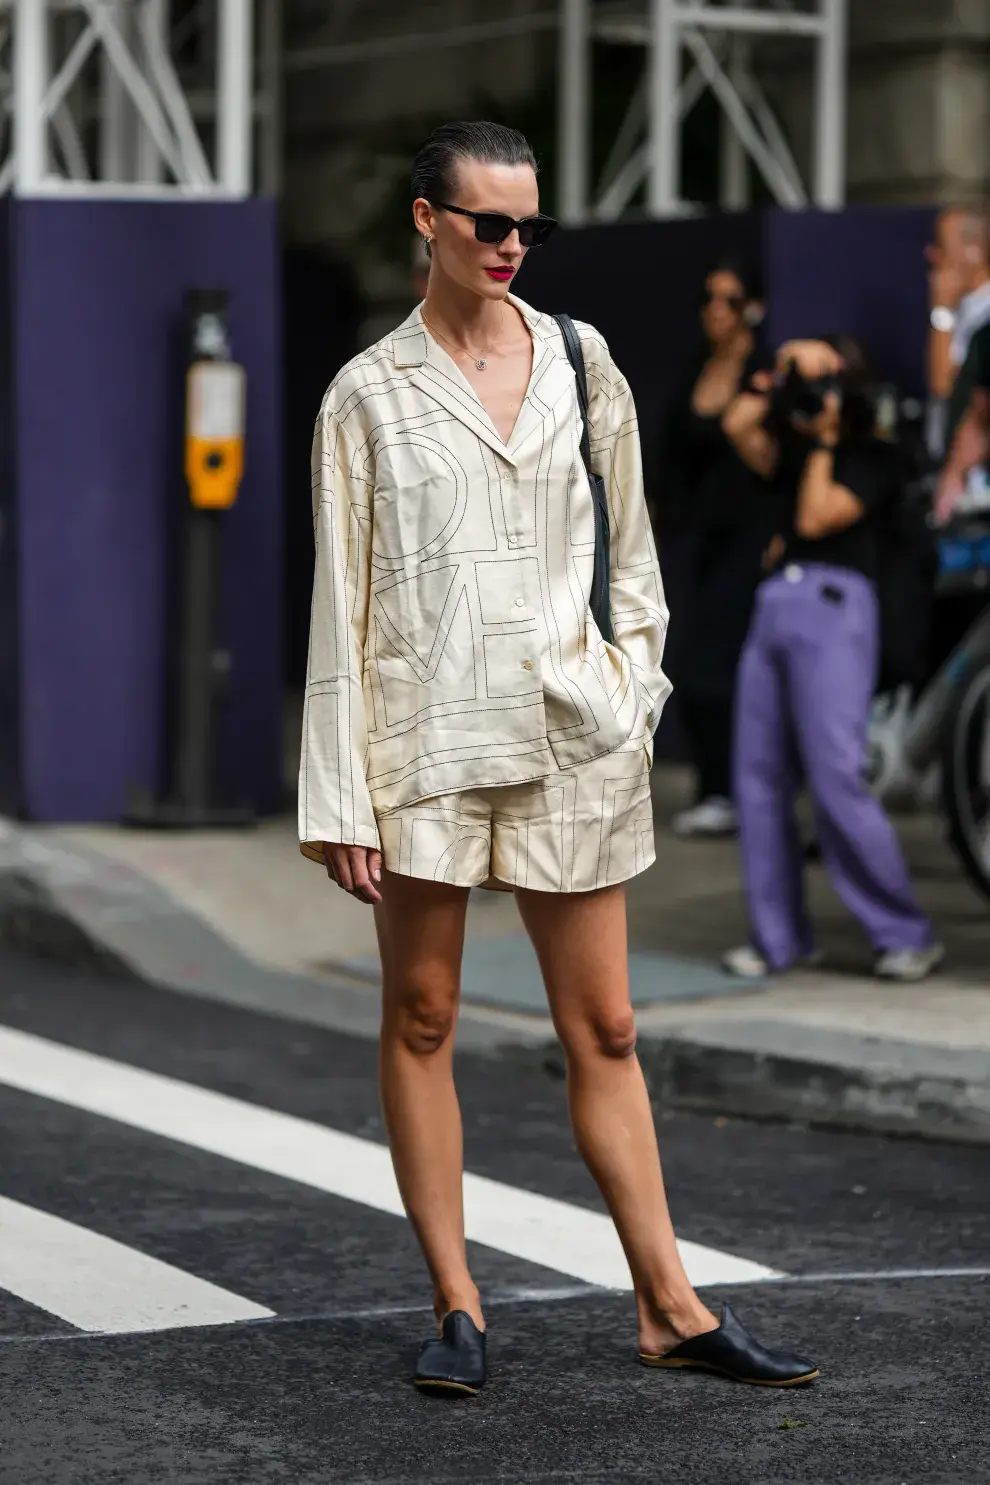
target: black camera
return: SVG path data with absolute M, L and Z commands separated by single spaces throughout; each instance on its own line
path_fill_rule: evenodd
M 838 395 L 840 403 L 844 403 L 847 390 L 841 373 L 808 380 L 801 376 L 793 360 L 783 375 L 777 374 L 770 396 L 770 413 L 775 422 L 791 424 L 797 420 L 809 422 L 819 415 L 823 409 L 826 397 L 830 392 Z
M 843 438 L 863 438 L 875 434 L 887 438 L 895 437 L 898 418 L 898 399 L 894 387 L 878 384 L 861 374 L 847 370 L 813 379 L 803 378 L 793 360 L 784 373 L 777 372 L 769 398 L 768 424 L 778 431 L 801 429 L 802 424 L 808 424 L 822 412 L 827 395 L 836 394 L 839 403 L 841 429 Z

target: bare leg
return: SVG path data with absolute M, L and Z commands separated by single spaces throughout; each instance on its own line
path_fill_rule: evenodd
M 672 1347 L 681 1340 L 714 1328 L 717 1322 L 694 1292 L 680 1258 L 668 1209 L 651 1107 L 643 1075 L 635 1053 L 635 1025 L 629 997 L 625 894 L 621 886 L 580 894 L 555 894 L 516 889 L 520 913 L 537 952 L 554 1022 L 566 1055 L 569 1111 L 577 1145 L 604 1197 L 617 1228 L 629 1264 L 636 1295 L 640 1349 L 656 1354 Z
M 380 1047 L 380 1082 L 382 1106 L 399 1190 L 432 1276 L 437 1321 L 454 1308 L 466 1310 L 481 1329 L 484 1325 L 479 1296 L 468 1269 L 463 1216 L 463 1145 L 461 1116 L 453 1079 L 453 1033 L 456 1017 L 468 889 L 385 872 L 382 881 L 382 902 L 374 909 L 383 971 L 383 1014 Z

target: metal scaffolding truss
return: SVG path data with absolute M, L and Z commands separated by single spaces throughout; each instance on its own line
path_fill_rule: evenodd
M 748 205 L 749 156 L 779 205 L 837 207 L 844 203 L 847 22 L 847 0 L 733 0 L 727 4 L 685 0 L 560 0 L 560 112 L 559 116 L 560 214 L 566 222 L 614 221 L 645 181 L 647 211 L 654 216 L 678 215 L 687 209 L 680 195 L 681 127 L 685 117 L 706 88 L 717 98 L 722 114 L 720 205 L 733 210 Z M 754 71 L 754 48 L 767 37 L 800 38 L 814 46 L 812 180 L 805 184 L 783 131 Z M 594 193 L 590 184 L 591 46 L 592 39 L 647 48 L 643 84 L 634 92 Z
M 275 189 L 278 167 L 279 0 L 140 0 L 0 0 L 0 190 L 18 195 L 240 197 L 250 194 L 260 173 L 262 189 Z M 261 149 L 254 149 L 257 123 Z

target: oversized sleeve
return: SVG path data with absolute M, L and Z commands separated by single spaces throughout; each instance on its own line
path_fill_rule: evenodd
M 315 427 L 311 466 L 315 546 L 315 565 L 302 733 L 298 798 L 300 847 L 304 855 L 321 862 L 323 841 L 379 847 L 380 841 L 366 778 L 367 725 L 363 691 L 364 652 L 368 624 L 373 478 L 360 449 L 350 442 L 331 407 L 326 402 Z
M 612 360 L 605 343 L 596 335 L 593 344 L 586 344 L 592 467 L 605 479 L 610 515 L 610 598 L 615 643 L 629 658 L 639 691 L 641 719 L 645 731 L 654 734 L 665 702 L 672 688 L 662 666 L 669 616 L 644 489 L 638 423 L 633 397 L 627 381 Z

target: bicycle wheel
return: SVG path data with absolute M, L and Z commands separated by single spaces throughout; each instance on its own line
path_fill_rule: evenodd
M 943 731 L 943 802 L 950 826 L 950 839 L 971 881 L 986 895 L 990 897 L 990 663 L 985 663 L 956 687 L 945 719 Z

